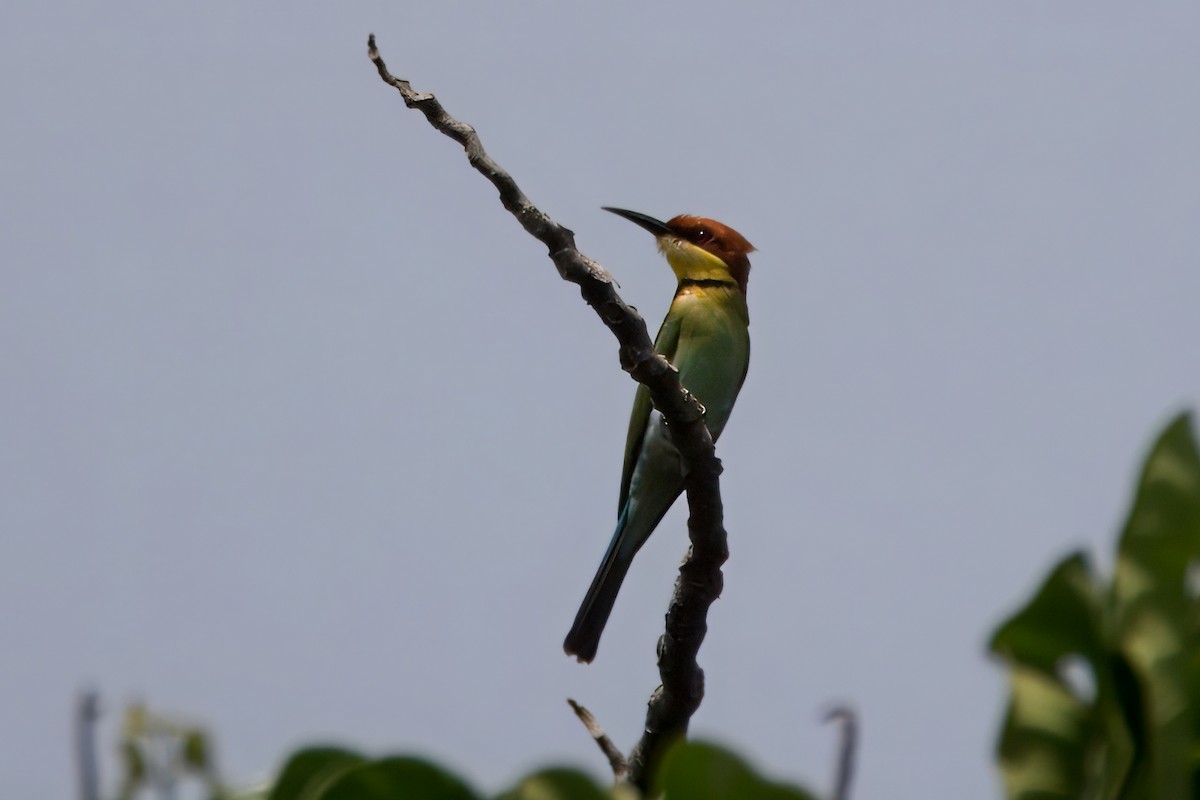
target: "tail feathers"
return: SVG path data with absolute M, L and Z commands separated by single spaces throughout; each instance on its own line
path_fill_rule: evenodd
M 631 552 L 622 546 L 625 518 L 623 514 L 618 529 L 581 605 L 571 629 L 564 642 L 564 651 L 569 655 L 575 656 L 580 662 L 589 663 L 594 659 L 602 633 L 611 613 L 623 581 L 632 563 L 637 547 Z

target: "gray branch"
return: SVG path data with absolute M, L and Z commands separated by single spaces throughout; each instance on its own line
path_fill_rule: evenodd
M 400 93 L 407 107 L 420 111 L 434 128 L 462 145 L 472 166 L 497 188 L 502 203 L 531 236 L 543 243 L 562 278 L 579 286 L 583 297 L 619 341 L 621 365 L 634 379 L 648 387 L 654 405 L 663 415 L 683 460 L 689 509 L 689 555 L 680 570 L 666 618 L 665 631 L 658 644 L 658 664 L 662 683 L 650 697 L 644 733 L 629 758 L 629 781 L 645 789 L 653 776 L 655 765 L 667 745 L 686 734 L 688 723 L 703 698 L 704 676 L 695 659 L 705 634 L 707 609 L 720 594 L 723 579 L 720 568 L 728 556 L 719 488 L 720 463 L 699 402 L 681 386 L 677 371 L 654 349 L 644 319 L 618 296 L 610 273 L 576 248 L 572 231 L 558 224 L 528 200 L 511 176 L 486 154 L 475 129 L 449 115 L 432 93 L 415 92 L 408 81 L 392 76 L 379 54 L 373 34 L 368 38 L 368 53 L 382 80 Z

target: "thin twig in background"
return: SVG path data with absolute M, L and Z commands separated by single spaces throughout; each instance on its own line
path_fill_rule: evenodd
M 77 699 L 75 716 L 76 752 L 76 760 L 78 775 L 80 800 L 99 800 L 99 778 L 95 739 L 96 722 L 99 718 L 99 696 L 95 690 L 84 690 Z
M 662 683 L 650 697 L 644 733 L 629 758 L 629 781 L 644 789 L 648 787 L 655 765 L 667 745 L 686 734 L 688 723 L 703 698 L 704 676 L 695 659 L 705 634 L 707 609 L 720 593 L 723 581 L 720 568 L 728 556 L 719 486 L 721 466 L 703 416 L 703 407 L 681 386 L 675 369 L 654 348 L 643 318 L 618 296 L 610 273 L 577 250 L 572 232 L 554 221 L 529 201 L 511 176 L 487 155 L 474 128 L 449 115 L 432 94 L 415 91 L 407 81 L 393 76 L 386 67 L 372 34 L 368 39 L 368 53 L 382 80 L 400 93 L 407 107 L 420 111 L 434 128 L 464 146 L 469 162 L 497 188 L 503 205 L 529 233 L 544 244 L 562 279 L 579 285 L 583 297 L 619 341 L 622 367 L 649 390 L 655 407 L 664 415 L 686 471 L 685 484 L 689 508 L 689 554 L 679 573 L 658 648 L 658 665 Z
M 600 748 L 608 760 L 616 781 L 621 783 L 628 773 L 628 764 L 623 754 L 610 739 L 591 712 L 568 697 L 568 703 Z
M 825 716 L 825 720 L 839 723 L 840 733 L 839 754 L 835 776 L 834 790 L 830 800 L 849 800 L 858 740 L 858 725 L 857 716 L 853 710 L 847 706 L 841 705 L 833 708 Z

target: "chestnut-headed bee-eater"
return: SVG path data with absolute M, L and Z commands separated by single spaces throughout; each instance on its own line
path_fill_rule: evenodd
M 681 384 L 705 407 L 705 421 L 714 441 L 722 433 L 747 372 L 750 350 L 746 293 L 750 265 L 747 255 L 755 249 L 740 233 L 712 219 L 686 215 L 677 216 L 665 223 L 638 212 L 605 207 L 609 211 L 631 221 L 652 233 L 678 281 L 675 295 L 655 341 L 655 348 L 677 368 Z M 648 389 L 641 384 L 636 391 L 626 442 L 616 530 L 564 643 L 564 650 L 582 662 L 592 661 L 621 585 L 635 555 L 684 489 L 682 463 L 661 414 L 654 411 Z

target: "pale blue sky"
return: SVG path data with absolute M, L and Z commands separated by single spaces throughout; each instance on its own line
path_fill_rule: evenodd
M 709 687 L 693 731 L 732 744 L 770 774 L 828 788 L 836 737 L 816 720 L 829 702 L 848 701 L 863 715 L 857 797 L 984 798 L 1000 794 L 990 758 L 1004 693 L 1003 673 L 983 655 L 987 634 L 1066 550 L 1108 551 L 1146 443 L 1170 416 L 1200 399 L 1200 157 L 1200 7 L 1191 2 L 822 2 L 646 4 L 608 3 L 19 3 L 0 10 L 0 492 L 0 783 L 9 797 L 62 798 L 73 792 L 67 721 L 77 689 L 98 687 L 111 714 L 134 698 L 208 722 L 227 776 L 241 782 L 266 774 L 290 748 L 312 740 L 434 755 L 492 792 L 536 765 L 565 760 L 604 775 L 604 762 L 563 701 L 570 695 L 591 708 L 622 748 L 635 741 L 655 675 L 653 649 L 686 534 L 677 508 L 635 562 L 593 666 L 577 666 L 559 647 L 611 531 L 632 382 L 619 370 L 614 341 L 460 154 L 377 79 L 364 51 L 373 30 L 391 67 L 479 129 L 490 152 L 621 281 L 623 295 L 657 326 L 673 282 L 646 233 L 598 209 L 613 204 L 664 217 L 687 211 L 726 221 L 758 246 L 750 282 L 753 355 L 749 378 L 720 447 L 732 558 L 701 656 Z

